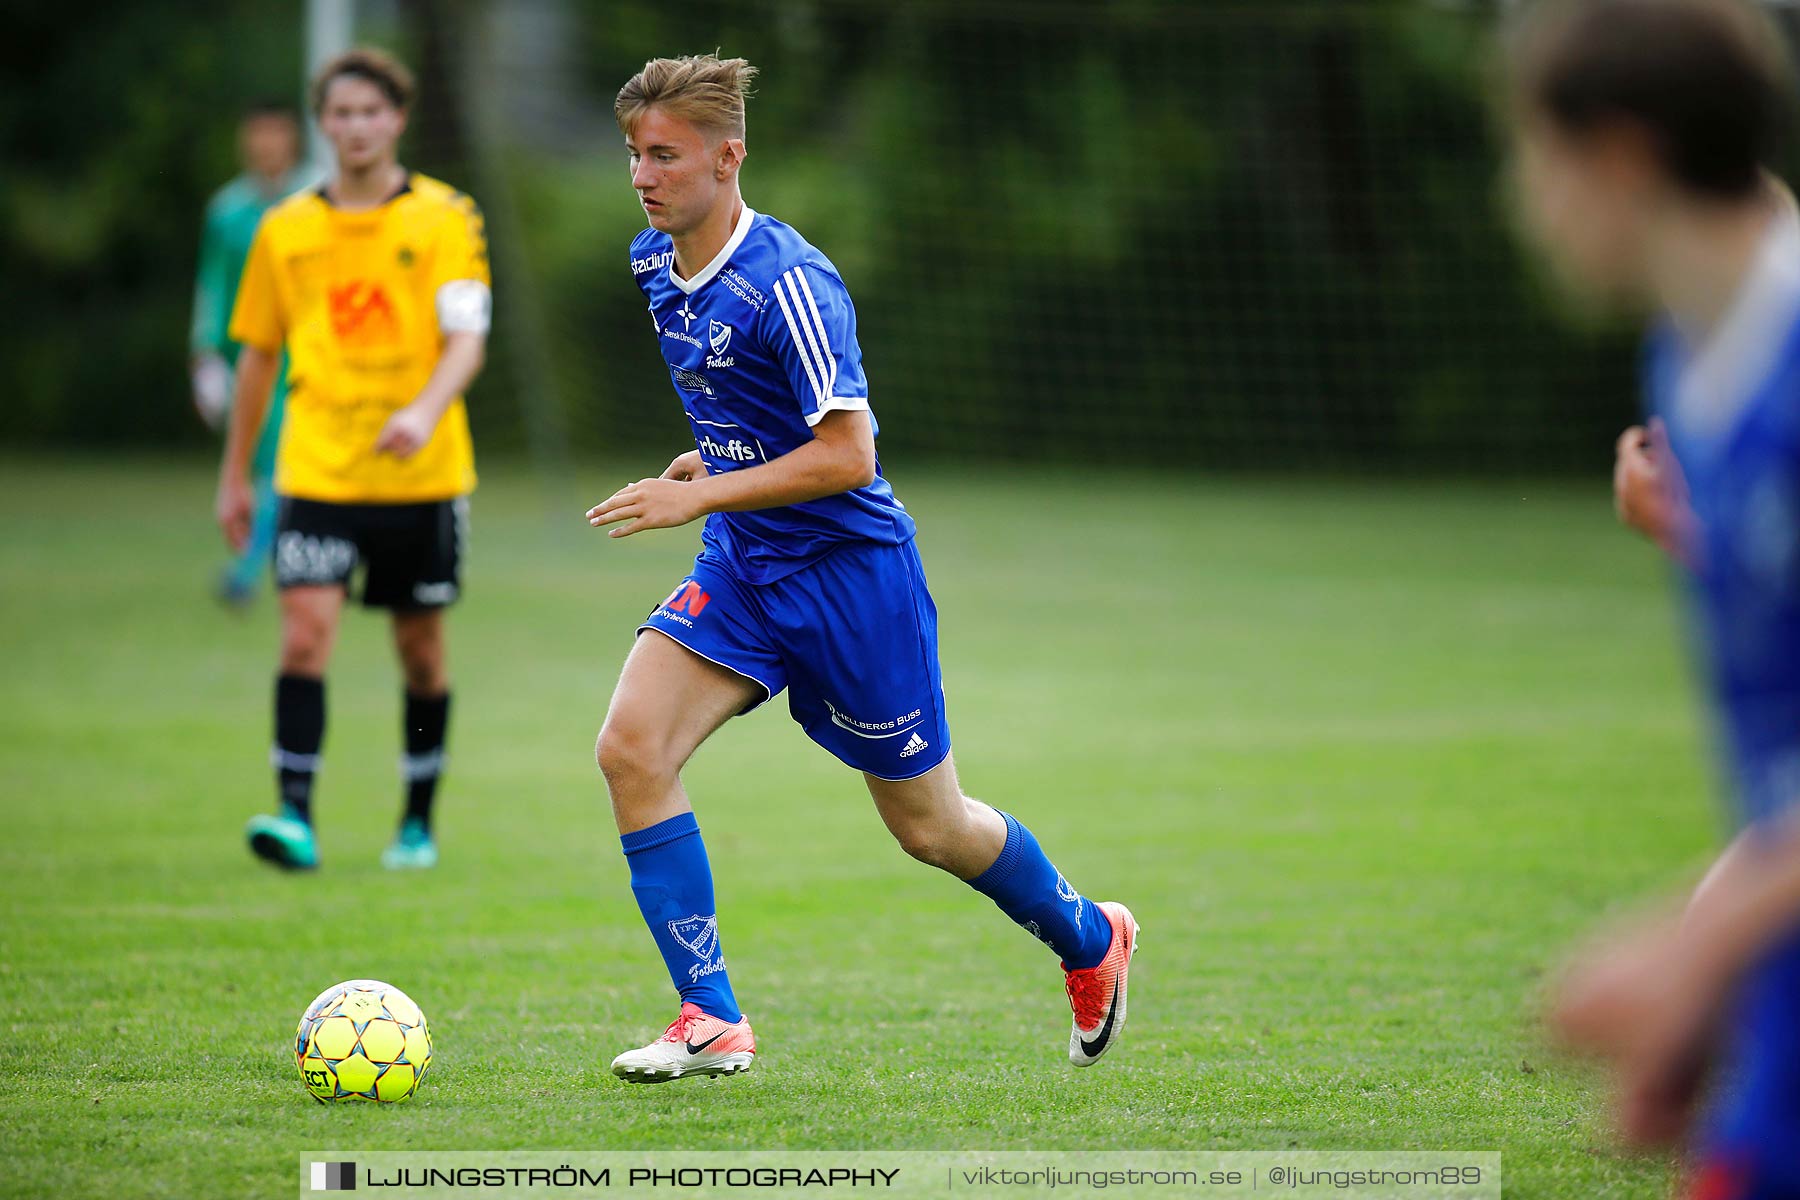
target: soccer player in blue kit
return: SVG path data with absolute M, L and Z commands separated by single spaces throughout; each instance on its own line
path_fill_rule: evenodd
M 633 240 L 629 255 L 677 396 L 691 422 L 697 448 L 677 457 L 659 477 L 632 483 L 587 512 L 590 523 L 620 537 L 706 518 L 694 570 L 641 624 L 596 743 L 636 899 L 681 998 L 680 1014 L 657 1040 L 615 1058 L 612 1072 L 633 1083 L 738 1073 L 751 1065 L 757 1045 L 728 980 L 708 858 L 678 772 L 700 744 L 728 719 L 788 691 L 790 713 L 813 740 L 864 776 L 882 820 L 909 855 L 960 877 L 1059 955 L 1075 1020 L 1067 1051 L 1075 1066 L 1091 1065 L 1117 1042 L 1126 1020 L 1127 978 L 1138 926 L 1124 904 L 1092 901 L 1068 884 L 1019 820 L 963 795 L 954 769 L 937 653 L 936 614 L 914 542 L 914 522 L 882 476 L 850 297 L 834 265 L 790 227 L 744 205 L 738 179 L 745 156 L 744 102 L 755 71 L 745 60 L 702 56 L 652 60 L 620 90 L 614 110 L 630 155 L 631 179 L 650 226 Z
M 1740 833 L 1683 910 L 1650 918 L 1582 959 L 1560 986 L 1554 1019 L 1567 1039 L 1612 1061 L 1621 1131 L 1635 1144 L 1694 1139 L 1693 1200 L 1800 1199 L 1800 721 L 1800 219 L 1786 190 L 1764 170 L 1791 116 L 1791 71 L 1767 22 L 1742 0 L 1578 0 L 1538 7 L 1520 31 L 1511 60 L 1511 102 L 1521 200 L 1529 226 L 1572 282 L 1591 294 L 1661 310 L 1645 349 L 1645 382 L 1653 423 L 1620 442 L 1621 514 L 1666 545 L 1687 575 L 1696 661 L 1716 718 Z

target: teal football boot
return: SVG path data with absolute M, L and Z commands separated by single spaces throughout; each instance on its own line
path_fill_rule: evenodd
M 285 869 L 296 870 L 316 869 L 320 862 L 315 833 L 310 824 L 294 815 L 292 810 L 285 808 L 281 815 L 259 815 L 251 819 L 246 829 L 247 840 L 253 853 L 265 861 Z
M 430 831 L 422 820 L 409 817 L 403 821 L 394 841 L 382 852 L 381 864 L 389 870 L 426 869 L 436 866 L 438 859 L 438 853 Z

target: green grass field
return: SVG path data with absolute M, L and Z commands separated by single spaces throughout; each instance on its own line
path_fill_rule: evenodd
M 764 1053 L 743 1079 L 627 1088 L 606 1072 L 612 1054 L 656 1034 L 674 1013 L 667 977 L 634 907 L 590 746 L 636 619 L 681 578 L 697 529 L 609 542 L 581 524 L 580 509 L 652 464 L 608 465 L 565 496 L 497 467 L 476 498 L 466 598 L 452 620 L 457 702 L 436 872 L 394 878 L 376 863 L 398 808 L 398 683 L 380 619 L 352 611 L 330 677 L 327 755 L 317 800 L 325 867 L 308 878 L 273 875 L 243 849 L 242 822 L 272 803 L 266 748 L 276 624 L 269 602 L 236 619 L 208 602 L 218 548 L 205 466 L 13 459 L 0 461 L 0 913 L 0 1192 L 10 1196 L 289 1195 L 301 1149 L 939 1148 L 1490 1149 L 1504 1152 L 1508 1197 L 1658 1197 L 1669 1167 L 1610 1150 L 1596 1077 L 1546 1051 L 1534 1017 L 1543 980 L 1570 939 L 1619 903 L 1697 872 L 1719 834 L 1669 597 L 1654 554 L 1614 525 L 1601 479 L 1590 486 L 1383 486 L 897 470 L 943 616 L 945 674 L 960 768 L 970 792 L 1021 815 L 1084 892 L 1129 901 L 1146 928 L 1125 1041 L 1102 1066 L 1078 1074 L 1064 1060 L 1068 1015 L 1054 959 L 974 892 L 907 859 L 887 838 L 857 778 L 807 742 L 778 703 L 723 730 L 686 776 L 711 849 L 732 976 Z M 325 985 L 362 975 L 407 989 L 431 1017 L 438 1057 L 417 1098 L 394 1108 L 317 1106 L 297 1081 L 289 1043 L 300 1009 Z M 838 1050 L 848 1036 L 873 1048 L 859 1063 Z

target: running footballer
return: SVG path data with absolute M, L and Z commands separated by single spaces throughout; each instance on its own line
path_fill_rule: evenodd
M 614 109 L 629 152 L 631 179 L 650 226 L 633 240 L 628 259 L 696 444 L 657 477 L 627 485 L 587 514 L 614 537 L 706 519 L 694 569 L 641 624 L 596 744 L 639 908 L 679 993 L 681 1012 L 658 1039 L 615 1058 L 613 1073 L 633 1083 L 740 1072 L 752 1064 L 757 1045 L 729 981 L 708 859 L 679 771 L 692 753 L 729 718 L 787 691 L 790 713 L 813 740 L 863 776 L 883 821 L 908 854 L 965 880 L 1060 957 L 1075 1021 L 1067 1052 L 1075 1066 L 1091 1065 L 1116 1043 L 1125 1023 L 1127 975 L 1139 928 L 1124 904 L 1095 902 L 1068 884 L 1021 821 L 964 795 L 956 777 L 938 660 L 935 611 L 916 546 L 914 521 L 882 476 L 851 298 L 835 266 L 791 227 L 745 206 L 738 183 L 746 153 L 744 101 L 755 70 L 743 60 L 703 56 L 651 60 L 620 92 Z
M 1654 424 L 1621 440 L 1620 511 L 1670 549 L 1685 573 L 1696 662 L 1716 720 L 1738 834 L 1683 911 L 1656 918 L 1585 958 L 1562 984 L 1555 1017 L 1568 1039 L 1611 1060 L 1620 1130 L 1634 1143 L 1690 1142 L 1696 1165 L 1689 1194 L 1697 1200 L 1775 1200 L 1800 1197 L 1800 1025 L 1800 549 L 1800 214 L 1768 169 L 1793 109 L 1792 71 L 1768 22 L 1742 0 L 1569 0 L 1537 6 L 1520 32 L 1511 61 L 1511 114 L 1525 216 L 1551 259 L 1584 292 L 1655 315 L 1644 354 L 1646 400 Z

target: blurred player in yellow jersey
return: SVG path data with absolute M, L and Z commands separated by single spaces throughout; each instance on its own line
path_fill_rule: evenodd
M 483 222 L 473 200 L 443 183 L 406 170 L 395 157 L 414 88 L 407 68 L 379 51 L 358 49 L 328 61 L 312 82 L 311 103 L 337 160 L 330 180 L 271 209 L 257 230 L 237 294 L 229 335 L 239 345 L 237 388 L 215 504 L 218 522 L 234 549 L 248 536 L 254 499 L 247 472 L 284 346 L 288 356 L 287 409 L 276 458 L 275 488 L 280 500 L 274 566 L 283 619 L 273 749 L 280 804 L 276 815 L 253 818 L 246 833 L 255 854 L 282 867 L 312 868 L 320 862 L 310 806 L 325 724 L 324 676 L 344 602 L 357 576 L 364 606 L 389 609 L 404 682 L 404 808 L 398 834 L 382 857 L 389 868 L 433 866 L 437 858 L 430 813 L 443 763 L 449 703 L 443 612 L 457 597 L 468 497 L 476 482 L 463 394 L 483 364 L 492 303 Z

